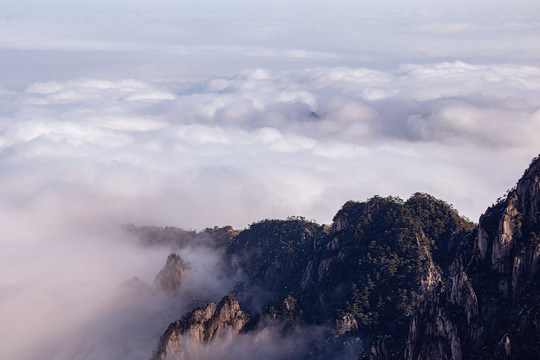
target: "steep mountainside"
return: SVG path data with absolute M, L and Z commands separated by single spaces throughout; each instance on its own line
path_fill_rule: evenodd
M 488 209 L 481 217 L 476 237 L 462 244 L 452 264 L 450 274 L 432 291 L 426 291 L 425 299 L 411 324 L 405 357 L 409 359 L 540 359 L 540 243 L 540 157 L 533 161 L 516 186 L 504 199 Z
M 305 272 L 303 285 L 313 294 L 323 293 L 331 308 L 340 310 L 333 314 L 337 321 L 337 333 L 343 333 L 356 326 L 362 333 L 371 335 L 375 334 L 403 337 L 409 320 L 418 305 L 420 288 L 423 283 L 431 283 L 438 274 L 438 266 L 434 261 L 433 253 L 446 262 L 445 254 L 450 253 L 449 247 L 472 228 L 471 224 L 458 216 L 450 206 L 425 194 L 416 194 L 404 203 L 401 199 L 375 197 L 364 203 L 347 202 L 335 217 L 332 230 L 322 243 Z M 437 207 L 439 212 L 431 211 L 431 219 L 423 217 L 424 210 L 428 211 Z M 437 231 L 433 231 L 434 223 L 442 223 Z
M 232 271 L 242 271 L 245 275 L 245 282 L 235 289 L 235 294 L 250 310 L 258 311 L 263 302 L 276 301 L 280 303 L 289 294 L 298 290 L 303 278 L 303 270 L 307 267 L 309 259 L 313 256 L 317 240 L 323 237 L 328 228 L 297 217 L 286 220 L 265 220 L 251 225 L 249 229 L 242 231 L 233 241 L 226 254 Z

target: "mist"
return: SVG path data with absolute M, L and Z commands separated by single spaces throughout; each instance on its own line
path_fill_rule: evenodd
M 352 1 L 271 1 L 156 1 L 151 6 L 144 1 L 43 2 L 7 0 L 0 9 L 0 272 L 1 359 L 148 359 L 166 326 L 192 308 L 192 297 L 216 302 L 231 289 L 239 274 L 224 278 L 222 253 L 206 246 L 175 249 L 165 246 L 143 246 L 121 228 L 123 224 L 173 226 L 195 230 L 230 225 L 239 230 L 258 220 L 299 215 L 327 225 L 346 200 L 364 200 L 376 194 L 407 197 L 416 192 L 427 192 L 450 203 L 473 221 L 513 184 L 540 149 L 540 33 L 539 2 L 525 0 L 509 3 L 416 0 L 408 3 Z M 177 252 L 194 266 L 183 296 L 175 299 L 151 289 L 170 252 Z M 256 333 L 240 337 L 246 349 L 255 349 L 273 336 Z M 282 349 L 305 346 L 287 342 Z
M 186 336 L 185 342 L 182 347 L 181 358 L 192 360 L 197 359 L 204 360 L 217 359 L 221 360 L 238 359 L 244 360 L 256 358 L 265 360 L 294 359 L 319 356 L 340 360 L 349 359 L 357 356 L 363 349 L 363 344 L 359 338 L 338 350 L 332 347 L 331 339 L 323 337 L 324 331 L 322 327 L 311 326 L 292 330 L 285 337 L 279 327 L 271 327 L 234 335 L 230 335 L 215 339 L 211 342 L 202 344 Z M 173 355 L 169 358 L 177 359 Z M 322 354 L 317 352 L 322 350 Z
M 160 337 L 171 322 L 180 318 L 194 307 L 217 301 L 232 289 L 239 278 L 235 275 L 223 276 L 224 267 L 222 254 L 219 250 L 205 246 L 183 248 L 180 253 L 177 249 L 166 246 L 147 247 L 140 243 L 137 237 L 120 229 L 112 236 L 109 232 L 106 236 L 71 239 L 65 242 L 50 240 L 45 245 L 54 247 L 47 249 L 36 249 L 36 243 L 22 256 L 2 259 L 2 270 L 11 274 L 3 280 L 12 282 L 3 288 L 0 310 L 8 326 L 3 327 L 1 336 L 7 340 L 1 354 L 7 358 L 30 359 L 46 358 L 59 360 L 70 359 L 92 360 L 103 359 L 150 359 Z M 177 292 L 165 292 L 153 283 L 171 251 L 179 253 L 189 264 L 189 272 Z

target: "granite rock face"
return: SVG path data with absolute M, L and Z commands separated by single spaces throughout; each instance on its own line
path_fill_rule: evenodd
M 233 296 L 227 294 L 218 304 L 210 303 L 205 308 L 199 307 L 187 314 L 181 319 L 171 323 L 161 338 L 152 360 L 177 360 L 194 357 L 188 352 L 198 345 L 202 346 L 214 339 L 236 334 L 239 333 L 249 320 L 249 316 L 240 309 L 240 305 Z
M 440 281 L 436 289 L 425 289 L 422 304 L 411 322 L 405 353 L 405 359 L 489 359 L 493 358 L 510 359 L 540 359 L 540 270 L 540 159 L 536 158 L 507 197 L 490 208 L 482 215 L 475 238 L 463 241 L 453 262 L 448 276 Z
M 156 277 L 155 282 L 156 286 L 162 291 L 168 293 L 173 293 L 179 290 L 182 284 L 185 280 L 190 268 L 190 264 L 185 261 L 177 254 L 170 254 L 167 259 L 166 264 Z

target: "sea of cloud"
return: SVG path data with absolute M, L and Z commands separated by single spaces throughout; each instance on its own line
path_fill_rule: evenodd
M 243 72 L 231 77 L 218 77 L 196 82 L 151 83 L 133 80 L 118 81 L 85 79 L 31 83 L 21 88 L 4 87 L 0 92 L 0 127 L 2 221 L 5 229 L 32 214 L 32 220 L 43 225 L 83 222 L 91 228 L 128 222 L 198 228 L 229 224 L 241 228 L 260 218 L 304 215 L 327 224 L 344 200 L 362 200 L 375 194 L 407 197 L 416 191 L 429 192 L 453 204 L 457 209 L 475 221 L 484 209 L 517 180 L 530 159 L 538 153 L 540 118 L 540 67 L 505 65 L 473 65 L 461 62 L 447 62 L 428 65 L 407 64 L 386 72 L 363 68 L 317 68 L 303 71 L 273 72 L 262 69 Z

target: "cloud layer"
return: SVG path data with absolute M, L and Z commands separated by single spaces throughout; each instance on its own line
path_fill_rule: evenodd
M 506 65 L 477 65 L 455 62 L 429 65 L 404 65 L 388 73 L 364 68 L 321 68 L 294 72 L 247 71 L 229 78 L 214 78 L 194 83 L 150 83 L 132 80 L 112 81 L 85 79 L 28 84 L 24 89 L 4 88 L 2 92 L 0 148 L 3 183 L 1 191 L 4 229 L 31 214 L 39 224 L 82 222 L 90 227 L 127 222 L 177 225 L 192 228 L 231 224 L 240 228 L 257 219 L 301 214 L 328 223 L 339 206 L 348 199 L 364 199 L 374 194 L 408 196 L 416 191 L 430 192 L 454 204 L 460 211 L 475 220 L 487 205 L 513 183 L 539 149 L 537 135 L 540 125 L 540 68 Z
M 132 80 L 117 81 L 88 79 L 31 83 L 23 87 L 4 87 L 0 92 L 0 226 L 2 230 L 0 261 L 0 313 L 4 320 L 0 335 L 7 342 L 0 357 L 25 359 L 25 352 L 55 342 L 72 344 L 60 358 L 85 350 L 87 360 L 105 351 L 113 358 L 130 347 L 120 340 L 116 346 L 100 328 L 107 327 L 113 333 L 131 328 L 122 316 L 134 310 L 155 318 L 154 335 L 176 316 L 160 317 L 155 314 L 160 301 L 114 310 L 99 308 L 123 282 L 136 275 L 151 283 L 167 255 L 166 250 L 140 250 L 115 232 L 122 223 L 170 225 L 199 229 L 228 224 L 240 229 L 259 219 L 302 215 L 327 224 L 345 200 L 363 200 L 376 194 L 406 197 L 421 190 L 446 200 L 473 220 L 515 182 L 539 148 L 540 68 L 503 65 L 472 65 L 458 62 L 429 65 L 405 65 L 393 71 L 384 72 L 362 68 L 321 68 L 303 71 L 273 72 L 263 69 L 192 83 L 151 83 Z M 91 332 L 96 340 L 78 349 L 79 339 L 63 337 L 76 331 Z M 148 352 L 153 338 L 149 332 L 133 333 L 141 341 L 140 356 Z M 206 278 L 202 284 L 216 283 Z M 120 314 L 112 319 L 110 311 Z

